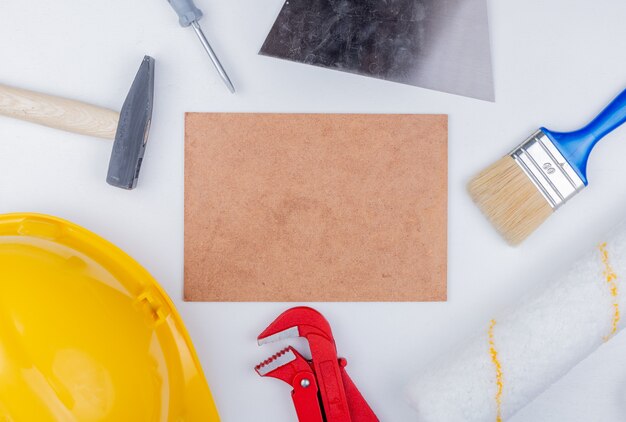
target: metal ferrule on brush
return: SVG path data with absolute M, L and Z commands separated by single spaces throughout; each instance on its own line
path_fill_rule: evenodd
M 513 151 L 510 155 L 523 170 L 554 210 L 561 206 L 577 193 L 585 187 L 584 182 L 549 138 L 542 130 L 539 130 Z

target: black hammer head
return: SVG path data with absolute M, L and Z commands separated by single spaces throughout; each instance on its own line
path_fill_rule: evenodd
M 121 111 L 116 135 L 112 151 L 107 178 L 107 184 L 125 189 L 132 189 L 136 187 L 137 181 L 145 150 L 152 117 L 154 86 L 154 76 L 155 60 L 151 57 L 145 56 L 125 101 Z

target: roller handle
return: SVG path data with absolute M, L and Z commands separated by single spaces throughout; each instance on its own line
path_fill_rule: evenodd
M 56 97 L 7 86 L 0 84 L 0 115 L 14 118 L 74 133 L 108 139 L 115 139 L 120 113 L 77 101 Z
M 182 27 L 188 27 L 194 22 L 198 21 L 202 18 L 203 14 L 201 10 L 196 7 L 192 0 L 167 0 L 174 10 L 175 10 L 179 17 L 179 22 Z
M 543 128 L 542 129 L 550 138 L 567 160 L 577 171 L 586 185 L 588 184 L 587 177 L 587 162 L 592 150 L 598 142 L 605 136 L 626 122 L 626 89 L 621 94 L 616 97 L 597 117 L 586 126 L 579 130 L 567 133 L 553 132 Z

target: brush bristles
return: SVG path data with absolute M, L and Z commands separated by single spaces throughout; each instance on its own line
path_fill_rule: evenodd
M 512 157 L 506 156 L 489 167 L 476 176 L 468 185 L 468 189 L 473 199 L 482 211 L 508 242 L 513 245 L 519 244 L 535 230 L 553 213 L 553 209 L 530 179 Z

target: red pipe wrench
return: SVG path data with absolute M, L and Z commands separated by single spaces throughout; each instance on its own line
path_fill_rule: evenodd
M 338 358 L 335 343 L 329 323 L 318 311 L 307 307 L 297 307 L 288 310 L 282 314 L 259 335 L 258 340 L 259 345 L 294 337 L 303 337 L 307 339 L 311 350 L 312 360 L 308 361 L 292 347 L 288 347 L 255 367 L 258 374 L 279 379 L 293 386 L 292 397 L 299 422 L 378 422 L 378 419 L 345 371 L 347 360 Z

